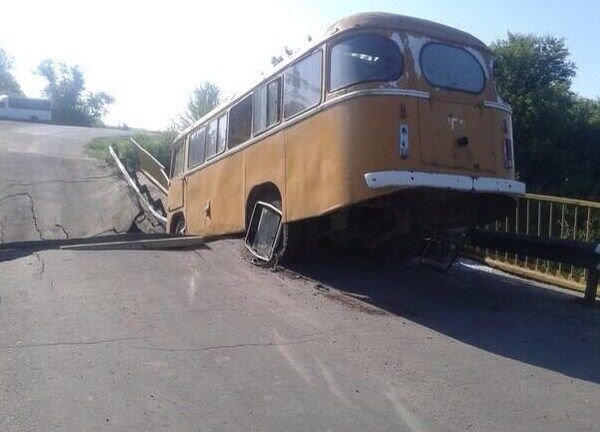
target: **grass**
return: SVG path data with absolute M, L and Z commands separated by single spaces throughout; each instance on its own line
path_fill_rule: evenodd
M 111 145 L 129 172 L 135 171 L 138 163 L 137 155 L 129 140 L 129 136 L 114 136 L 112 137 L 101 137 L 93 140 L 86 146 L 86 153 L 90 156 L 112 165 L 114 163 L 108 149 Z M 170 163 L 170 147 L 175 137 L 176 133 L 172 131 L 163 131 L 159 132 L 140 132 L 134 133 L 130 136 L 150 153 L 162 164 L 168 168 Z

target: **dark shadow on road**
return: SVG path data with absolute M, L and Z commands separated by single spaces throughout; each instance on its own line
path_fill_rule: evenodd
M 484 271 L 464 261 L 457 263 L 446 273 L 441 273 L 415 262 L 384 264 L 367 260 L 364 256 L 343 251 L 334 251 L 311 261 L 289 267 L 294 271 L 368 302 L 391 313 L 406 318 L 475 347 L 509 358 L 564 374 L 574 378 L 600 383 L 600 310 L 579 303 L 578 295 L 544 288 L 523 280 Z

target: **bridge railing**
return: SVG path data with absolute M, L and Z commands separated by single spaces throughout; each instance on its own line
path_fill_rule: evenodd
M 527 194 L 519 199 L 514 213 L 503 219 L 481 227 L 486 230 L 511 234 L 522 234 L 540 237 L 545 237 L 588 242 L 600 242 L 600 202 L 589 201 L 534 194 Z M 506 253 L 496 250 L 476 248 L 476 252 L 490 266 L 506 271 L 579 291 L 585 291 L 588 273 L 587 269 L 523 255 Z

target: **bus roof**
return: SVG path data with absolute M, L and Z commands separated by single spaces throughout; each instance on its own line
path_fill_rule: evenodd
M 334 24 L 327 30 L 326 34 L 331 36 L 336 33 L 358 28 L 386 28 L 393 29 L 430 36 L 434 38 L 449 40 L 461 44 L 472 46 L 485 51 L 489 51 L 488 47 L 481 41 L 470 34 L 454 28 L 428 20 L 403 15 L 381 12 L 374 12 L 370 13 L 361 13 L 349 16 L 340 20 Z
M 243 98 L 256 87 L 269 80 L 279 73 L 295 60 L 322 44 L 329 39 L 340 33 L 360 28 L 378 28 L 391 29 L 424 35 L 460 44 L 471 46 L 489 53 L 489 48 L 480 40 L 467 33 L 445 25 L 423 19 L 396 14 L 380 12 L 371 12 L 352 15 L 342 19 L 330 26 L 322 37 L 312 41 L 306 46 L 296 51 L 293 55 L 276 65 L 257 82 L 243 91 L 233 95 L 205 115 L 188 126 L 178 134 L 175 141 L 180 140 L 203 123 Z

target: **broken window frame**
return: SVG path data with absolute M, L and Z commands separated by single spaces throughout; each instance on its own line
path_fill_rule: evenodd
M 250 253 L 257 258 L 266 262 L 268 262 L 272 260 L 275 254 L 275 250 L 279 241 L 281 234 L 283 223 L 283 216 L 281 210 L 268 202 L 258 201 L 255 204 L 246 233 L 245 240 L 245 244 Z M 253 240 L 251 237 L 256 235 L 259 225 L 253 230 L 258 207 L 262 207 L 272 211 L 279 216 L 279 221 L 275 236 L 270 248 L 270 253 L 267 255 L 262 255 L 255 250 L 253 248 L 250 244 Z M 255 223 L 260 224 L 260 219 Z

